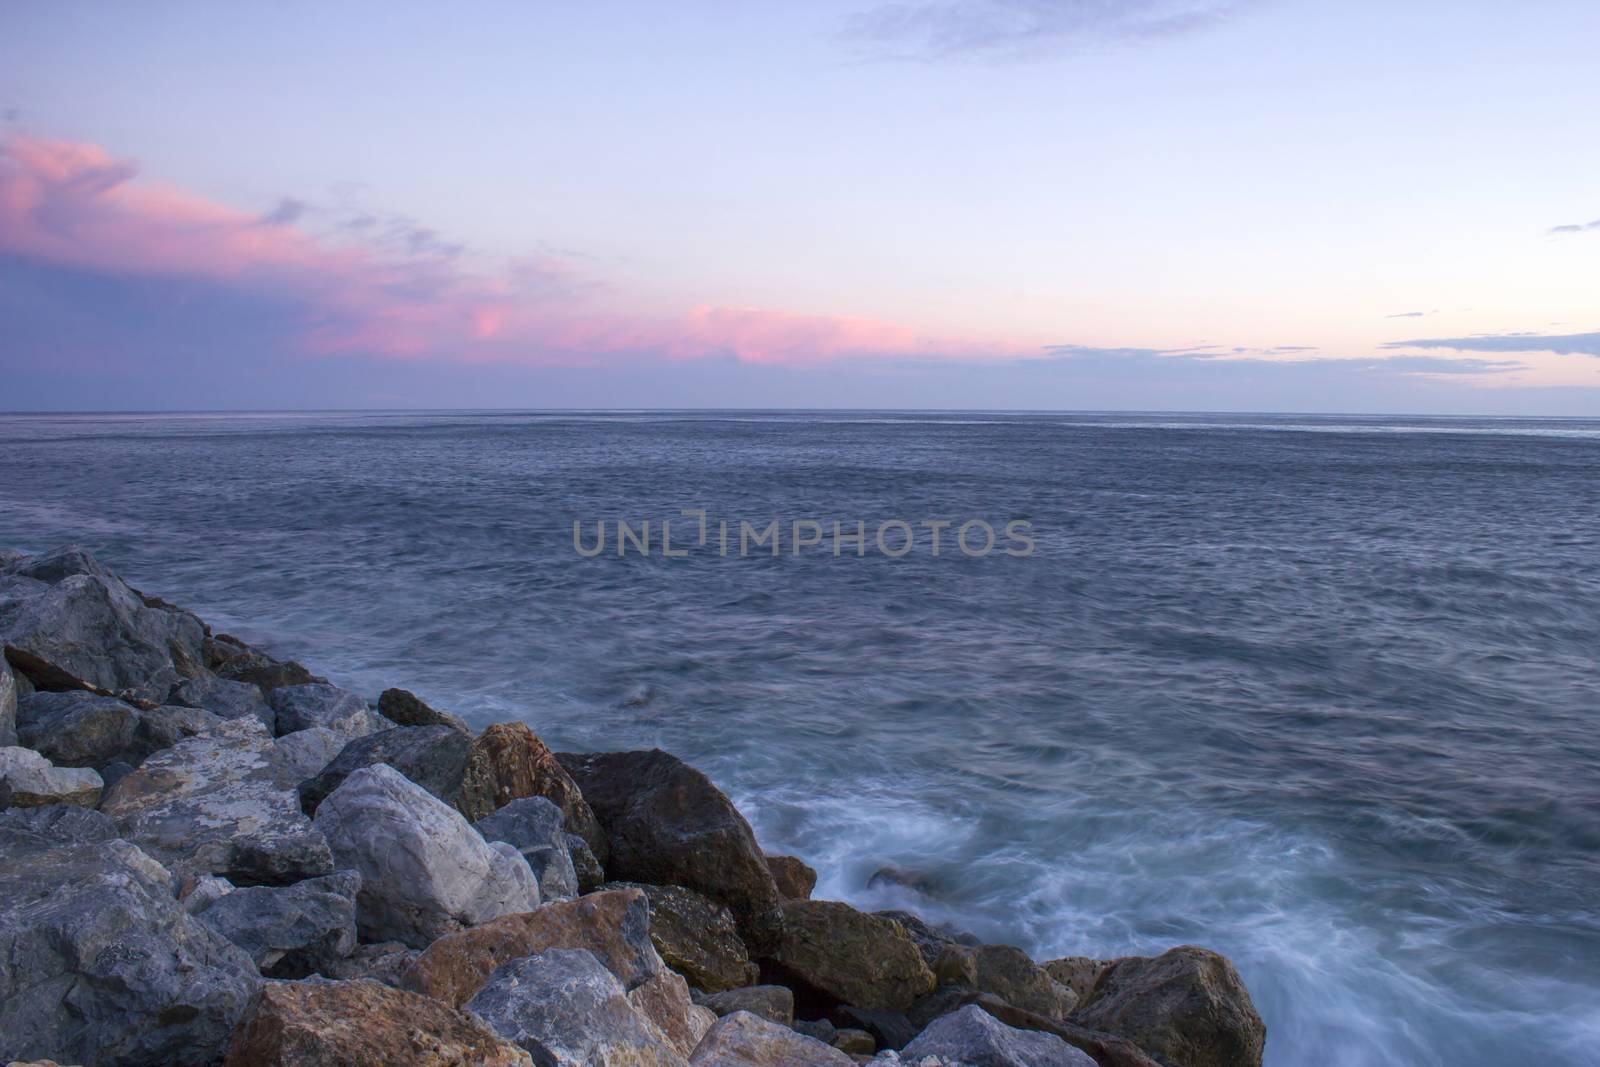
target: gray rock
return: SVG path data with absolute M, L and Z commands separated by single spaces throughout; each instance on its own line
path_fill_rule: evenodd
M 379 718 L 359 695 L 325 683 L 310 683 L 274 688 L 267 697 L 276 717 L 275 733 L 281 736 L 312 727 L 324 727 L 343 734 L 349 739 L 373 733 L 382 728 Z
M 298 788 L 303 809 L 309 814 L 356 769 L 375 764 L 387 764 L 446 803 L 452 805 L 460 789 L 471 753 L 471 738 L 447 725 L 392 727 L 349 741 L 321 771 L 301 782 Z
M 268 704 L 260 688 L 250 683 L 221 678 L 208 674 L 200 677 L 184 680 L 174 687 L 166 701 L 170 704 L 204 709 L 224 719 L 251 717 L 259 718 L 270 730 L 275 726 L 275 713 Z
M 15 676 L 0 649 L 0 747 L 15 746 L 18 740 L 16 729 L 18 690 Z
M 501 1035 L 527 1050 L 541 1067 L 625 1067 L 684 1067 L 684 1060 L 669 1044 L 664 1034 L 631 1006 L 620 981 L 589 952 L 579 949 L 551 949 L 517 959 L 499 967 L 465 1006 Z
M 324 727 L 311 727 L 276 738 L 275 745 L 279 759 L 289 780 L 302 782 L 317 775 L 335 759 L 349 741 L 344 733 Z
M 110 788 L 100 808 L 114 819 L 124 835 L 180 874 L 218 874 L 240 884 L 285 883 L 332 873 L 333 863 L 327 845 L 300 810 L 296 793 L 284 778 L 271 739 L 258 719 L 246 718 L 229 721 L 157 753 Z
M 0 571 L 0 641 L 10 662 L 42 689 L 96 689 L 158 703 L 180 679 L 203 674 L 205 629 L 199 618 L 141 594 L 104 569 L 81 549 L 70 548 L 17 561 Z
M 98 1065 L 201 1065 L 217 1062 L 259 979 L 247 955 L 186 913 L 173 895 L 170 875 L 159 863 L 129 843 L 115 838 L 112 822 L 96 813 L 74 808 L 39 808 L 0 812 L 0 1062 L 46 1058 Z
M 566 832 L 565 837 L 569 858 L 572 862 L 580 893 L 592 892 L 605 882 L 606 876 L 603 867 L 592 851 L 586 839 L 576 833 Z
M 541 796 L 516 799 L 474 824 L 485 840 L 508 842 L 522 854 L 539 881 L 542 900 L 570 899 L 579 893 L 578 879 L 567 844 L 567 835 L 563 829 L 564 813 L 550 799 Z M 431 727 L 435 730 L 448 728 Z
M 421 949 L 443 934 L 505 915 L 534 910 L 540 903 L 538 884 L 526 862 L 510 845 L 498 851 L 485 841 L 460 814 L 385 764 L 356 769 L 318 808 L 314 826 L 325 835 L 340 866 L 357 869 L 364 880 L 358 898 L 357 920 L 365 940 L 397 940 Z
M 395 988 L 401 988 L 401 978 L 420 951 L 398 942 L 381 942 L 376 944 L 358 945 L 349 956 L 325 963 L 320 972 L 325 977 L 336 980 L 370 979 Z
M 831 1046 L 839 1030 L 829 1021 L 824 1019 L 807 1021 L 797 1020 L 791 1024 L 793 1029 L 800 1033 Z
M 158 751 L 217 726 L 226 720 L 204 709 L 175 705 L 164 705 L 138 711 L 136 728 L 135 751 L 141 759 L 150 752 Z
M 693 889 L 727 906 L 735 917 L 741 937 L 754 955 L 772 952 L 780 940 L 784 920 L 776 885 L 747 821 L 705 775 L 667 753 L 655 750 L 581 755 L 556 754 L 608 835 L 610 854 L 605 866 L 610 878 L 653 884 L 678 885 Z
M 856 1061 L 847 1054 L 791 1029 L 748 1012 L 741 1011 L 723 1017 L 712 1026 L 690 1058 L 693 1067 L 854 1067 Z
M 41 753 L 57 765 L 102 768 L 117 760 L 135 763 L 150 751 L 136 741 L 140 721 L 138 709 L 118 699 L 80 691 L 37 692 L 20 702 L 18 710 L 18 737 L 22 744 Z
M 1093 1058 L 1053 1034 L 1015 1029 L 1000 1022 L 975 1004 L 937 1019 L 901 1051 L 901 1058 L 907 1061 L 929 1056 L 941 1056 L 971 1067 L 1097 1067 Z
M 97 772 L 88 768 L 54 768 L 47 759 L 31 749 L 12 746 L 0 748 L 0 809 L 66 804 L 92 808 L 99 802 L 104 782 Z
M 299 663 L 292 661 L 281 661 L 229 634 L 219 633 L 205 641 L 204 649 L 206 666 L 220 678 L 254 685 L 265 693 L 279 687 L 318 683 L 325 684 L 327 680 L 313 674 Z
M 446 725 L 470 735 L 470 730 L 460 718 L 434 709 L 407 690 L 391 688 L 380 694 L 378 705 L 379 714 L 399 726 L 423 726 Z
M 355 897 L 362 879 L 355 871 L 341 871 L 332 875 L 310 879 L 285 887 L 249 887 L 225 894 L 199 913 L 201 921 L 250 954 L 259 970 L 268 977 L 288 979 L 302 978 L 321 971 L 349 955 L 356 946 Z
M 180 888 L 178 896 L 186 911 L 192 915 L 198 915 L 224 896 L 233 892 L 236 887 L 228 879 L 207 875 L 187 877 Z
M 698 1003 L 714 1012 L 719 1018 L 739 1011 L 746 1011 L 784 1026 L 792 1026 L 794 1022 L 794 993 L 786 987 L 773 985 L 756 985 L 727 990 L 705 996 L 699 999 Z

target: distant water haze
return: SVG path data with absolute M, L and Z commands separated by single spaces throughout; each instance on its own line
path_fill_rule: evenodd
M 1270 1027 L 1266 1061 L 1274 1067 L 1600 1063 L 1600 667 L 1600 421 L 1201 416 L 665 412 L 0 417 L 0 544 L 34 550 L 80 541 L 137 585 L 366 693 L 401 685 L 478 723 L 523 718 L 557 749 L 667 748 L 698 765 L 735 797 L 769 850 L 798 853 L 820 870 L 818 893 L 869 907 L 908 906 L 1043 957 L 1151 953 L 1180 942 L 1202 943 L 1234 958 Z M 684 507 L 735 520 L 983 519 L 1031 523 L 1032 555 L 834 555 L 828 543 L 796 555 L 581 556 L 572 549 L 572 521 L 674 519 Z M 923 892 L 867 883 L 886 864 L 919 872 Z

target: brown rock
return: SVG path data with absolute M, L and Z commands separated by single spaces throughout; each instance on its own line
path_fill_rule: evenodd
M 227 680 L 247 682 L 256 685 L 264 691 L 276 688 L 308 684 L 325 684 L 327 680 L 311 673 L 307 668 L 295 661 L 280 661 L 228 634 L 219 633 L 205 639 L 203 647 L 206 664 L 216 675 Z
M 757 978 L 757 969 L 738 934 L 733 916 L 727 908 L 694 891 L 678 886 L 658 886 L 633 883 L 610 883 L 608 888 L 635 888 L 644 892 L 649 900 L 651 941 L 667 966 L 684 976 L 697 989 L 709 993 L 753 984 Z
M 1070 956 L 1044 962 L 1041 966 L 1053 979 L 1074 992 L 1081 1002 L 1086 998 L 1101 971 L 1108 965 L 1108 961 L 1080 956 Z
M 477 821 L 515 799 L 542 795 L 563 810 L 565 829 L 584 838 L 599 863 L 606 864 L 609 851 L 607 836 L 574 779 L 538 737 L 524 723 L 501 723 L 488 726 L 473 744 L 473 752 L 457 806 L 469 821 Z
M 627 1001 L 635 1010 L 656 1025 L 666 1037 L 669 1044 L 681 1055 L 687 1058 L 711 1024 L 701 1012 L 696 1012 L 684 977 L 664 968 L 625 994 Z
M 1180 946 L 1155 957 L 1130 957 L 1112 961 L 1102 972 L 1073 1019 L 1082 1026 L 1121 1035 L 1158 1057 L 1189 1067 L 1260 1067 L 1266 1030 L 1238 973 L 1224 956 L 1196 946 Z
M 456 716 L 435 710 L 406 689 L 390 688 L 379 695 L 378 710 L 383 717 L 400 726 L 419 726 L 446 725 L 465 733 L 469 732 L 465 723 Z
M 765 859 L 781 897 L 785 899 L 809 899 L 817 881 L 817 872 L 797 857 L 781 855 L 767 855 Z
M 846 1028 L 837 1030 L 832 1042 L 832 1046 L 848 1054 L 871 1056 L 877 1051 L 877 1040 L 869 1033 L 863 1030 Z
M 774 985 L 754 985 L 746 987 L 724 991 L 701 998 L 700 1003 L 720 1018 L 738 1011 L 746 1011 L 785 1026 L 792 1026 L 794 1022 L 794 995 L 787 987 Z
M 532 1061 L 525 1051 L 506 1041 L 478 1021 L 431 999 L 366 980 L 335 982 L 267 982 L 257 994 L 233 1036 L 224 1067 L 456 1067 L 528 1067 Z
M 773 963 L 808 988 L 835 1000 L 871 1011 L 904 1011 L 935 988 L 934 976 L 903 926 L 895 920 L 860 912 L 846 904 L 830 901 L 790 900 L 783 903 L 784 936 Z
M 544 905 L 535 911 L 505 916 L 471 928 L 446 935 L 434 941 L 407 969 L 400 980 L 403 988 L 431 996 L 458 1008 L 477 993 L 491 973 L 503 963 L 551 948 L 583 949 L 592 953 L 630 992 L 664 968 L 649 940 L 649 906 L 645 895 L 637 889 L 620 889 Z
M 1020 1009 L 1049 1018 L 1063 1019 L 1076 1005 L 1079 999 L 1071 990 L 1053 980 L 1044 969 L 1035 964 L 1022 949 L 1006 945 L 983 945 L 971 950 L 975 973 L 972 985 L 980 991 L 991 993 Z

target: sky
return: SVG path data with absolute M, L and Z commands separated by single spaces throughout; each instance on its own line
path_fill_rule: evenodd
M 502 407 L 788 407 L 1198 410 L 1600 415 L 1600 5 L 1590 0 L 902 0 L 376 3 L 0 2 L 0 410 Z

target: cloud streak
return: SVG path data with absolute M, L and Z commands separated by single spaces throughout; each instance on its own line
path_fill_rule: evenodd
M 1519 333 L 1448 338 L 1427 338 L 1390 342 L 1383 345 L 1384 349 L 1422 348 L 1475 352 L 1548 352 L 1565 355 L 1584 355 L 1600 357 L 1600 332 L 1554 335 Z
M 1547 236 L 1581 233 L 1595 231 L 1600 231 L 1600 218 L 1586 223 L 1557 225 L 1547 231 Z

